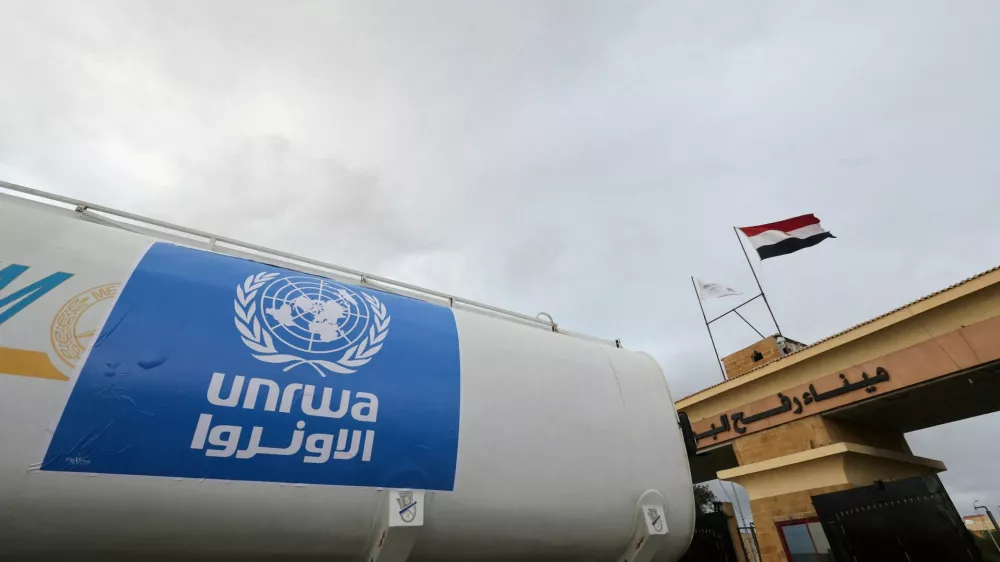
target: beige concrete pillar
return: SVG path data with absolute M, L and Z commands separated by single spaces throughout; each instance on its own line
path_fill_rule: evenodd
M 732 540 L 733 547 L 737 558 L 737 562 L 749 562 L 746 558 L 742 542 L 742 537 L 740 532 L 737 518 L 732 504 L 728 502 L 721 502 L 721 510 L 727 517 L 729 534 Z

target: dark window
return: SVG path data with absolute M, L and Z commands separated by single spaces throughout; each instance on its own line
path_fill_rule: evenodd
M 785 522 L 776 525 L 781 536 L 787 559 L 791 562 L 834 562 L 830 551 L 829 544 L 821 525 L 817 519 L 802 520 Z

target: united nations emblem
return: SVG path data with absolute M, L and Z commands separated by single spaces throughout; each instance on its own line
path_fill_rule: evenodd
M 303 365 L 309 365 L 323 377 L 328 372 L 339 374 L 350 374 L 369 362 L 381 348 L 386 337 L 391 319 L 384 304 L 375 296 L 324 278 L 308 276 L 285 276 L 272 272 L 263 272 L 249 277 L 236 287 L 235 310 L 235 324 L 245 345 L 254 352 L 252 357 L 268 363 L 285 364 L 284 372 Z
M 106 313 L 108 308 L 118 293 L 119 283 L 113 283 L 93 287 L 75 295 L 62 305 L 53 318 L 50 331 L 50 338 L 53 349 L 58 357 L 69 367 L 75 367 L 95 334 L 96 329 Z
M 400 492 L 397 501 L 400 509 L 399 513 L 402 520 L 406 523 L 411 523 L 416 517 L 418 508 L 415 501 L 413 492 L 407 491 L 405 492 Z

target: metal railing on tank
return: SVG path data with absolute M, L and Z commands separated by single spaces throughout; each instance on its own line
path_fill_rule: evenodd
M 0 194 L 5 190 L 19 194 L 28 200 L 62 203 L 74 210 L 85 220 L 145 235 L 164 238 L 222 253 L 265 261 L 276 261 L 286 266 L 299 267 L 307 266 L 357 280 L 360 284 L 386 291 L 440 303 L 453 308 L 457 306 L 502 317 L 562 334 L 594 341 L 616 347 L 622 347 L 619 340 L 609 340 L 569 331 L 562 328 L 545 312 L 535 317 L 392 279 L 286 252 L 190 228 L 68 197 L 0 180 Z

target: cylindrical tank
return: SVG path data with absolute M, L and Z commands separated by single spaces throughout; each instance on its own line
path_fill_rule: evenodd
M 648 489 L 663 495 L 667 534 L 654 560 L 678 560 L 690 542 L 694 516 L 691 476 L 676 413 L 661 369 L 648 355 L 491 313 L 402 296 L 362 283 L 262 255 L 253 260 L 205 248 L 202 241 L 149 234 L 131 221 L 128 229 L 101 224 L 75 210 L 0 194 L 0 559 L 205 559 L 360 560 L 369 549 L 389 489 L 426 490 L 409 560 L 616 560 L 626 552 L 637 523 L 637 502 Z

